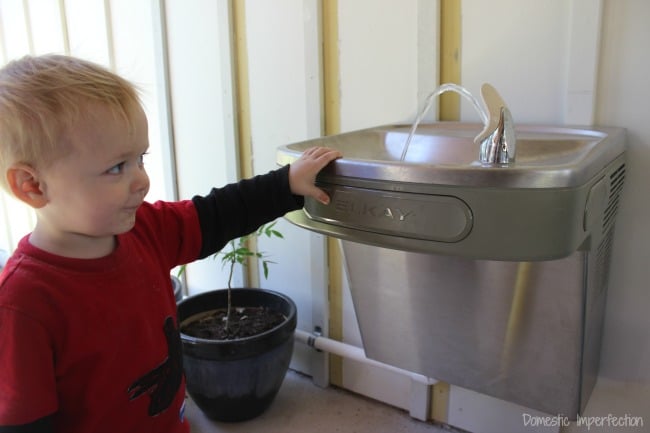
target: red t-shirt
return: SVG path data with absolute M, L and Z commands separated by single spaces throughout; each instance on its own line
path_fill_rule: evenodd
M 118 247 L 105 258 L 85 260 L 56 256 L 34 247 L 24 237 L 0 276 L 0 425 L 26 424 L 53 413 L 54 431 L 77 432 L 189 432 L 189 426 L 183 415 L 185 392 L 175 301 L 169 275 L 173 267 L 196 259 L 201 248 L 201 233 L 196 209 L 190 200 L 175 203 L 142 204 L 134 229 L 118 237 Z

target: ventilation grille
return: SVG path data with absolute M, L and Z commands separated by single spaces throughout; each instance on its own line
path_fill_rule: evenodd
M 610 174 L 609 179 L 610 181 L 608 202 L 603 214 L 603 238 L 597 248 L 594 275 L 595 292 L 598 296 L 604 294 L 609 278 L 610 265 L 614 230 L 612 230 L 619 205 L 620 198 L 625 176 L 625 165 L 624 163 Z
M 613 227 L 619 205 L 621 193 L 623 187 L 625 176 L 625 164 L 622 164 L 613 172 L 609 176 L 610 179 L 608 203 L 605 209 L 603 219 L 603 234 L 607 233 Z

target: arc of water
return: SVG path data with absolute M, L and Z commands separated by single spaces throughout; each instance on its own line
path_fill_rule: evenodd
M 457 93 L 469 100 L 481 118 L 484 125 L 488 124 L 488 115 L 486 111 L 475 97 L 465 88 L 455 83 L 444 83 L 435 89 L 432 93 L 427 96 L 423 107 L 414 122 L 408 136 L 399 161 L 404 161 L 407 152 L 412 139 L 419 124 L 431 107 L 436 97 L 448 91 L 452 91 Z

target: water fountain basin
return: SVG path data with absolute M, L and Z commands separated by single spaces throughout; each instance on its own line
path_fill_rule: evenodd
M 344 157 L 322 171 L 322 179 L 341 177 L 392 182 L 491 187 L 528 188 L 569 187 L 584 183 L 616 156 L 623 152 L 623 131 L 615 128 L 582 128 L 539 126 L 517 126 L 517 157 L 515 163 L 507 165 L 492 165 L 479 163 L 478 144 L 474 143 L 474 137 L 481 131 L 482 125 L 451 122 L 419 125 L 403 162 L 400 157 L 412 125 L 391 125 L 372 128 L 290 144 L 279 148 L 277 162 L 282 165 L 293 161 L 307 148 L 313 146 L 327 146 L 340 150 Z
M 588 238 L 588 225 L 609 206 L 607 196 L 618 184 L 601 180 L 623 165 L 625 131 L 620 128 L 589 128 L 517 125 L 517 156 L 515 161 L 506 165 L 481 163 L 475 138 L 482 125 L 453 122 L 419 125 L 403 161 L 400 159 L 411 125 L 382 126 L 285 145 L 278 149 L 277 162 L 281 165 L 294 161 L 310 146 L 326 146 L 340 150 L 344 157 L 326 167 L 317 177 L 317 184 L 329 194 L 332 200 L 327 206 L 308 198 L 303 209 L 286 215 L 291 222 L 316 232 L 372 245 L 414 252 L 439 253 L 477 259 L 506 260 L 544 260 L 566 257 Z

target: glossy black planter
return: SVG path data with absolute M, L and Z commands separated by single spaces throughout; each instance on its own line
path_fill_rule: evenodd
M 214 340 L 198 338 L 181 333 L 183 352 L 183 362 L 188 392 L 198 407 L 211 419 L 222 421 L 242 421 L 256 417 L 268 408 L 279 390 L 288 369 L 292 354 L 297 315 L 296 306 L 291 299 L 280 293 L 263 289 L 233 289 L 232 298 L 233 306 L 262 306 L 282 312 L 286 318 L 285 322 L 270 330 L 254 336 L 235 340 Z M 227 300 L 227 289 L 222 289 L 203 293 L 185 298 L 178 303 L 178 318 L 180 323 L 198 313 L 225 307 Z

